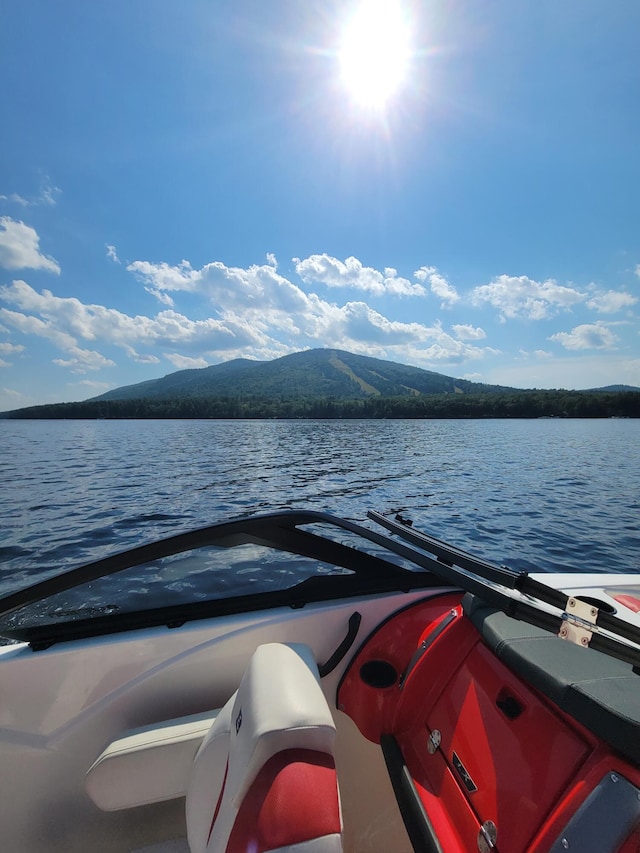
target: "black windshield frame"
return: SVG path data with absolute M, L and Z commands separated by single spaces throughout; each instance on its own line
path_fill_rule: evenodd
M 234 519 L 172 536 L 116 554 L 46 579 L 0 599 L 0 620 L 51 596 L 146 563 L 190 550 L 211 546 L 226 548 L 247 544 L 255 544 L 318 560 L 349 570 L 349 574 L 310 577 L 287 589 L 255 593 L 191 603 L 174 604 L 137 611 L 94 616 L 67 622 L 19 626 L 0 626 L 0 635 L 15 641 L 28 642 L 35 649 L 48 647 L 54 643 L 156 626 L 179 627 L 190 621 L 232 614 L 281 607 L 300 608 L 309 603 L 391 592 L 436 587 L 439 582 L 432 574 L 423 570 L 411 571 L 379 556 L 339 542 L 315 532 L 317 525 L 329 525 L 385 547 L 386 543 L 370 530 L 350 521 L 324 512 L 289 510 Z M 314 532 L 302 528 L 313 525 Z

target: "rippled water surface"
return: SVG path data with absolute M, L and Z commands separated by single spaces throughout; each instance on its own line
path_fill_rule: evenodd
M 507 421 L 0 421 L 0 473 L 3 485 L 0 506 L 0 595 L 44 576 L 153 539 L 236 516 L 282 508 L 321 509 L 359 521 L 365 520 L 367 509 L 404 511 L 417 527 L 486 558 L 517 569 L 563 571 L 640 571 L 640 420 L 556 420 Z

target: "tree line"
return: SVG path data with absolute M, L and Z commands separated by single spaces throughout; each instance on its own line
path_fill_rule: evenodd
M 357 399 L 300 396 L 276 399 L 253 396 L 184 397 L 168 399 L 97 400 L 37 406 L 0 414 L 0 418 L 28 419 L 327 419 L 532 418 L 548 417 L 581 418 L 640 417 L 640 392 L 608 392 L 531 390 L 527 391 L 491 394 L 445 394 Z

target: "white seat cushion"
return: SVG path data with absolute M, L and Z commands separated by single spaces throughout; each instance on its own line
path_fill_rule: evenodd
M 95 804 L 100 808 L 108 811 L 129 808 L 185 796 L 189 784 L 197 751 L 218 715 L 218 710 L 184 717 L 129 731 L 109 745 L 97 759 L 87 773 L 85 782 L 87 791 Z

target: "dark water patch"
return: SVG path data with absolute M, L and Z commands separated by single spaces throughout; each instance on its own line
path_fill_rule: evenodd
M 0 561 L 8 560 L 18 558 L 29 557 L 33 552 L 30 550 L 17 545 L 11 545 L 9 546 L 0 546 Z

